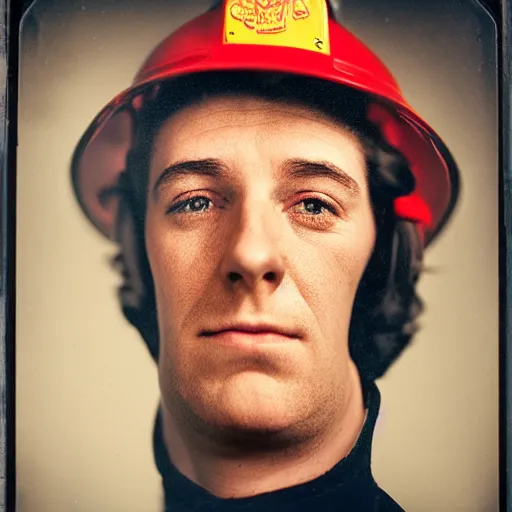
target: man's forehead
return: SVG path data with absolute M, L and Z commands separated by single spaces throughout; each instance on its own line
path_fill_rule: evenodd
M 357 195 L 359 188 L 365 186 L 366 167 L 364 153 L 360 140 L 351 132 L 322 113 L 308 106 L 286 101 L 270 100 L 248 94 L 222 94 L 204 99 L 185 108 L 167 120 L 157 134 L 152 157 L 152 177 L 157 182 L 153 186 L 155 195 L 163 183 L 168 183 L 179 177 L 195 175 L 234 179 L 242 169 L 252 175 L 251 168 L 258 168 L 263 180 L 263 166 L 268 170 L 272 169 L 274 179 L 294 178 L 298 179 L 316 176 L 328 177 L 337 181 Z M 289 165 L 291 162 L 301 162 L 300 165 Z
M 256 94 L 246 93 L 226 92 L 221 94 L 206 95 L 170 114 L 160 126 L 156 133 L 156 142 L 164 143 L 171 136 L 177 136 L 185 127 L 198 132 L 213 130 L 215 125 L 229 127 L 232 123 L 241 128 L 255 128 L 266 124 L 273 125 L 277 123 L 285 125 L 279 128 L 286 131 L 287 126 L 291 130 L 301 124 L 317 123 L 350 136 L 352 132 L 338 115 L 328 113 L 306 103 L 290 97 L 276 98 L 269 98 Z M 310 134 L 314 135 L 315 131 L 313 127 Z

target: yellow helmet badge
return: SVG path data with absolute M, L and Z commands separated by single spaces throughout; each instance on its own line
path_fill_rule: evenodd
M 328 13 L 325 0 L 227 0 L 225 8 L 225 44 L 243 44 L 291 47 L 329 54 Z

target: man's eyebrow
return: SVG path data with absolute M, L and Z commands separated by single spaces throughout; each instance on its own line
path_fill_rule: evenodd
M 177 162 L 164 169 L 164 171 L 160 174 L 153 187 L 153 197 L 156 201 L 158 193 L 162 186 L 178 176 L 194 175 L 203 176 L 208 176 L 214 178 L 218 178 L 227 172 L 226 167 L 220 160 L 214 159 L 200 159 L 198 160 L 186 160 Z
M 302 159 L 288 159 L 282 167 L 285 174 L 291 177 L 298 178 L 309 178 L 322 177 L 331 179 L 339 183 L 350 191 L 352 195 L 356 196 L 360 195 L 360 188 L 358 184 L 348 173 L 329 161 L 313 161 Z

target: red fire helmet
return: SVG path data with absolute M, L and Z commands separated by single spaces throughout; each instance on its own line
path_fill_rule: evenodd
M 458 197 L 458 169 L 449 151 L 438 135 L 406 102 L 394 77 L 374 53 L 335 20 L 331 7 L 325 0 L 223 0 L 218 6 L 188 22 L 162 41 L 152 52 L 143 64 L 130 87 L 119 94 L 103 108 L 83 135 L 74 153 L 72 163 L 72 181 L 77 198 L 88 219 L 108 238 L 114 238 L 114 227 L 118 204 L 115 185 L 125 167 L 126 157 L 131 147 L 136 121 L 133 113 L 142 108 L 149 92 L 160 83 L 180 76 L 211 71 L 268 71 L 313 77 L 340 84 L 340 96 L 345 86 L 368 94 L 372 99 L 368 114 L 369 120 L 379 126 L 386 140 L 405 156 L 415 177 L 416 185 L 413 194 L 395 200 L 394 208 L 397 216 L 415 222 L 426 246 L 436 237 L 451 215 Z

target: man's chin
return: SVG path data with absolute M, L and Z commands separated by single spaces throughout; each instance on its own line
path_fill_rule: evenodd
M 268 375 L 256 372 L 245 372 L 232 377 L 216 386 L 215 392 L 207 404 L 203 404 L 204 420 L 209 424 L 223 430 L 237 431 L 251 435 L 277 433 L 288 430 L 300 421 L 298 411 L 304 410 L 304 401 L 308 399 L 304 392 L 300 393 L 293 383 L 280 380 Z

